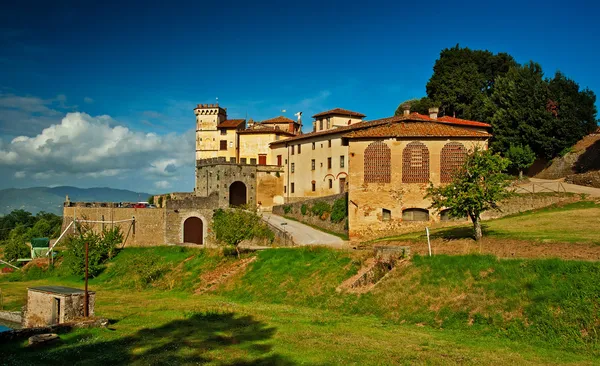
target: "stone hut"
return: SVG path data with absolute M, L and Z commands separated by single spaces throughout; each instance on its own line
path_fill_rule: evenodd
M 37 287 L 28 288 L 27 303 L 23 321 L 23 327 L 40 327 L 54 325 L 69 322 L 84 316 L 84 298 L 85 294 L 84 290 L 60 286 L 41 286 Z M 95 291 L 88 291 L 89 297 L 89 315 L 94 316 L 95 295 Z

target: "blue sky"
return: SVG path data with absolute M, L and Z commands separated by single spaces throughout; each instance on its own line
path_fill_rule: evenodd
M 229 116 L 260 120 L 277 116 L 286 108 L 288 117 L 301 110 L 308 117 L 320 111 L 339 107 L 360 111 L 372 119 L 390 116 L 402 100 L 425 95 L 425 86 L 441 49 L 457 45 L 512 54 L 518 62 L 539 61 L 549 77 L 558 69 L 584 87 L 600 91 L 600 76 L 595 62 L 599 59 L 600 26 L 596 20 L 600 7 L 592 1 L 550 2 L 411 2 L 267 2 L 137 2 L 65 1 L 43 2 L 22 1 L 4 6 L 0 16 L 0 155 L 0 174 L 4 175 L 0 188 L 68 184 L 84 187 L 107 186 L 144 191 L 190 191 L 193 187 L 193 106 L 198 103 L 214 103 L 218 96 L 220 105 L 228 108 Z M 119 146 L 111 146 L 107 139 L 122 139 Z M 16 148 L 11 141 L 19 136 L 21 146 Z M 56 128 L 42 134 L 42 130 L 54 124 Z M 26 146 L 37 146 L 37 152 L 28 151 Z M 153 140 L 161 147 L 146 146 Z M 124 154 L 115 159 L 115 151 Z

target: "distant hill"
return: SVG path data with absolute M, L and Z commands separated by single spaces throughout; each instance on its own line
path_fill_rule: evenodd
M 69 195 L 71 201 L 106 202 L 131 202 L 146 201 L 151 194 L 108 188 L 91 188 L 85 189 L 67 186 L 60 186 L 58 187 L 39 187 L 20 189 L 15 188 L 0 190 L 0 215 L 4 215 L 15 209 L 23 209 L 34 214 L 40 211 L 44 211 L 62 215 L 62 209 L 65 196 Z

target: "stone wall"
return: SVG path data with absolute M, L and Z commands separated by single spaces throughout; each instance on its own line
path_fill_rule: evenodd
M 339 194 L 321 197 L 281 205 L 273 206 L 273 213 L 282 216 L 290 217 L 304 223 L 322 228 L 326 230 L 344 235 L 348 235 L 348 231 L 346 227 L 346 219 L 345 219 L 338 223 L 332 223 L 328 214 L 324 221 L 320 217 L 314 216 L 310 213 L 310 208 L 315 203 L 320 201 L 328 203 L 332 208 L 336 199 L 346 199 L 346 193 Z M 307 215 L 302 215 L 301 208 L 305 203 L 307 206 Z M 290 213 L 285 213 L 285 207 L 289 206 L 291 209 Z

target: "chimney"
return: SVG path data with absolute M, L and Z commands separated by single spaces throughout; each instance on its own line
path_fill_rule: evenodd
M 430 119 L 437 120 L 438 116 L 439 108 L 437 107 L 433 107 L 429 108 L 429 115 Z
M 402 105 L 403 110 L 403 114 L 404 116 L 408 116 L 410 113 L 410 104 L 408 103 L 406 103 Z

